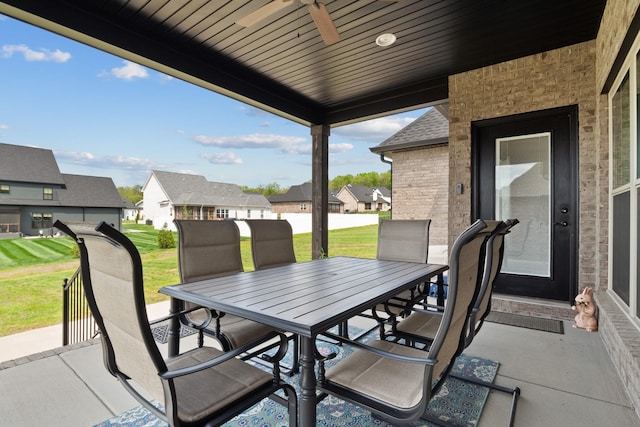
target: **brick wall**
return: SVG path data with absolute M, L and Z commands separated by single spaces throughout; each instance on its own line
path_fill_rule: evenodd
M 309 202 L 283 202 L 272 203 L 272 212 L 277 213 L 312 213 L 312 204 L 309 200 Z M 306 210 L 301 210 L 301 203 L 305 203 L 306 207 Z
M 449 182 L 463 184 L 466 189 L 471 189 L 471 123 L 474 121 L 578 104 L 579 126 L 579 243 L 579 272 L 578 283 L 580 287 L 596 284 L 599 239 L 596 224 L 598 220 L 600 188 L 598 169 L 599 153 L 598 149 L 599 125 L 596 110 L 595 81 L 595 40 L 451 76 L 449 80 L 450 126 L 449 148 L 450 152 Z M 471 204 L 471 191 L 466 191 L 461 195 L 455 195 L 455 185 L 449 186 L 449 245 L 470 222 Z
M 448 232 L 448 205 L 449 151 L 447 146 L 440 146 L 436 147 L 393 153 L 392 186 L 393 219 L 431 219 L 429 238 L 431 245 L 446 245 Z

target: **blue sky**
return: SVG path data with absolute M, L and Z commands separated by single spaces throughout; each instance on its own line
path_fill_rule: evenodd
M 117 186 L 143 185 L 151 169 L 203 175 L 209 180 L 253 187 L 274 182 L 285 188 L 311 179 L 311 139 L 309 128 L 158 72 L 5 16 L 0 17 L 0 143 L 39 147 L 53 150 L 62 173 L 111 177 Z M 373 171 L 382 172 L 390 170 L 369 148 L 377 145 L 424 113 L 423 109 L 332 129 L 330 138 L 329 177 Z

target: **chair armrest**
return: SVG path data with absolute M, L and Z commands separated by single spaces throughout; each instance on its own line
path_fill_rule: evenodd
M 219 356 L 204 362 L 187 367 L 170 371 L 159 373 L 159 376 L 163 379 L 172 379 L 178 377 L 187 375 L 204 370 L 222 363 L 243 354 L 251 351 L 259 345 L 276 337 L 280 337 L 280 346 L 285 348 L 283 354 L 285 354 L 288 346 L 288 338 L 282 333 L 273 331 L 260 338 L 246 344 L 224 353 Z M 255 354 L 259 354 L 260 352 L 254 350 Z
M 210 324 L 211 320 L 215 317 L 212 313 L 211 310 L 203 307 L 193 307 L 193 308 L 185 310 L 162 317 L 149 322 L 150 326 L 156 324 L 179 317 L 180 321 L 187 326 L 191 327 L 198 330 L 206 328 Z M 187 319 L 187 315 L 192 312 L 196 311 L 198 310 L 204 310 L 207 314 L 207 319 L 200 324 L 196 324 Z
M 342 343 L 353 346 L 359 349 L 371 352 L 380 356 L 406 362 L 430 365 L 434 365 L 437 363 L 437 359 L 425 357 L 425 358 L 397 354 L 369 346 L 360 342 L 355 341 L 327 332 L 323 332 L 322 335 L 324 335 Z

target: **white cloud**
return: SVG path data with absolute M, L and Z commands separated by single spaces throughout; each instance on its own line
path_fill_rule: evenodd
M 213 146 L 227 148 L 245 149 L 246 148 L 268 148 L 279 149 L 286 153 L 297 145 L 306 142 L 306 138 L 302 137 L 273 134 L 268 134 L 254 133 L 254 134 L 231 136 L 214 136 L 198 135 L 193 138 L 196 142 L 206 146 Z
M 204 153 L 199 156 L 213 164 L 242 164 L 243 160 L 234 153 L 232 152 L 223 152 L 219 153 Z
M 164 167 L 151 159 L 133 157 L 119 156 L 111 156 L 97 157 L 89 152 L 56 151 L 54 152 L 56 159 L 76 165 L 82 165 L 100 168 L 113 168 L 127 170 L 145 170 Z
M 347 143 L 341 143 L 331 144 L 330 142 L 329 147 L 329 152 L 332 153 L 341 153 L 349 151 L 353 149 L 355 147 L 351 144 Z
M 43 48 L 38 51 L 32 49 L 25 45 L 21 44 L 21 45 L 2 45 L 2 58 L 11 58 L 14 54 L 22 54 L 26 61 L 43 61 L 63 63 L 69 61 L 72 55 L 68 52 L 63 52 L 58 49 L 52 51 Z
M 109 76 L 125 80 L 132 80 L 136 78 L 148 78 L 149 74 L 146 69 L 142 66 L 138 64 L 134 63 L 130 61 L 124 60 L 124 65 L 119 68 L 113 68 L 108 72 L 104 72 L 100 73 L 100 77 Z
M 354 140 L 365 140 L 374 143 L 380 143 L 402 129 L 415 120 L 415 118 L 409 117 L 383 117 L 332 129 L 332 135 Z
M 7 130 L 5 129 L 9 129 L 9 125 L 5 124 L 0 124 L 0 129 Z

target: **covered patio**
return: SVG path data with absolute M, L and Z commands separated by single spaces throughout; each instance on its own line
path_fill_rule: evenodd
M 564 321 L 565 335 L 487 322 L 474 342 L 464 353 L 501 362 L 495 383 L 509 387 L 518 386 L 522 389 L 515 420 L 515 426 L 530 426 L 561 425 L 565 426 L 606 425 L 626 426 L 637 425 L 640 421 L 609 357 L 599 334 L 571 328 L 571 322 Z M 7 425 L 18 426 L 42 425 L 72 427 L 86 427 L 100 423 L 139 405 L 106 371 L 102 364 L 102 350 L 98 340 L 31 354 L 28 346 L 10 337 L 2 337 L 0 341 L 0 359 L 4 358 L 2 349 L 21 347 L 25 355 L 14 360 L 0 363 L 0 387 L 3 397 L 0 401 L 0 410 Z M 507 424 L 511 396 L 498 392 L 491 392 L 479 421 L 479 426 L 499 426 Z M 153 317 L 163 315 L 168 309 L 168 302 L 148 306 L 149 315 Z M 46 340 L 46 331 L 32 331 L 33 342 Z M 195 345 L 195 336 L 185 338 L 191 345 Z
M 518 412 L 517 425 L 578 425 L 573 413 L 598 425 L 614 421 L 613 411 L 624 415 L 619 425 L 632 425 L 630 408 L 640 408 L 639 324 L 640 298 L 637 243 L 623 241 L 638 230 L 637 195 L 639 162 L 629 154 L 626 159 L 634 179 L 620 187 L 612 177 L 619 165 L 612 100 L 625 75 L 635 76 L 635 66 L 629 64 L 637 49 L 640 26 L 639 0 L 579 1 L 529 0 L 510 4 L 501 0 L 473 1 L 404 0 L 329 1 L 318 25 L 304 2 L 282 1 L 273 13 L 261 8 L 270 1 L 141 0 L 81 1 L 2 0 L 0 12 L 292 120 L 310 127 L 313 144 L 313 255 L 318 258 L 328 247 L 328 146 L 331 128 L 401 111 L 449 103 L 449 242 L 478 215 L 477 165 L 473 163 L 477 137 L 474 126 L 494 120 L 570 106 L 575 112 L 575 186 L 576 212 L 573 218 L 571 289 L 593 286 L 599 308 L 600 332 L 586 335 L 567 327 L 567 338 L 542 345 L 542 336 L 511 332 L 495 325 L 479 338 L 477 351 L 500 361 L 514 381 L 548 388 L 529 390 L 531 397 L 539 393 L 541 401 L 527 401 L 527 391 L 523 384 L 523 403 Z M 570 302 L 497 295 L 495 309 L 536 316 L 567 318 Z M 629 196 L 625 215 L 615 217 L 613 197 L 626 191 Z M 552 396 L 559 389 L 577 405 L 570 411 Z M 392 33 L 398 40 L 390 46 L 377 45 L 377 36 Z M 242 20 L 260 9 L 263 19 L 248 23 Z M 618 377 L 600 377 L 606 364 Z M 638 137 L 635 127 L 628 135 L 629 143 Z M 597 410 L 604 401 L 613 412 Z M 613 217 L 628 228 L 614 228 Z M 604 390 L 617 390 L 607 397 L 597 394 Z M 635 79 L 629 93 L 638 94 Z

